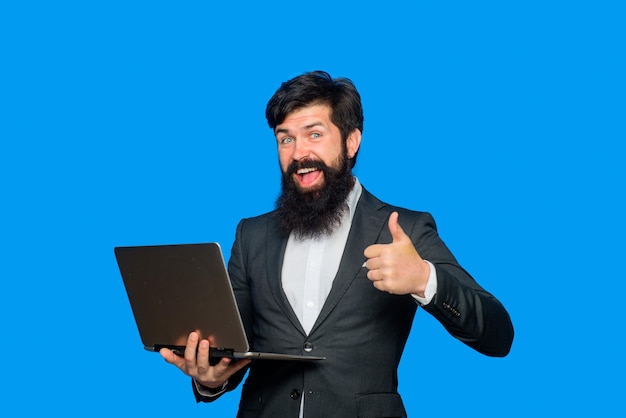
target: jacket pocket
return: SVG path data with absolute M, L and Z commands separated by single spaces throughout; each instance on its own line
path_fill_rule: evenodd
M 356 396 L 357 416 L 360 418 L 371 418 L 394 417 L 406 417 L 406 412 L 401 398 L 398 393 L 375 393 L 371 394 L 358 395 Z

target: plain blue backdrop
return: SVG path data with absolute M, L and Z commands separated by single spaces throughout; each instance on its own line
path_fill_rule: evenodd
M 619 1 L 436 1 L 337 2 L 289 2 L 111 1 L 5 2 L 0 8 L 0 166 L 2 206 L 0 250 L 2 381 L 0 408 L 19 416 L 195 416 L 234 417 L 240 391 L 228 394 L 215 404 L 195 404 L 188 378 L 142 347 L 113 254 L 113 246 L 218 241 L 229 251 L 238 220 L 272 210 L 280 183 L 274 139 L 264 120 L 265 103 L 281 82 L 306 71 L 321 69 L 353 80 L 361 93 L 365 112 L 365 127 L 356 175 L 371 192 L 391 203 L 433 213 L 441 235 L 463 265 L 510 310 L 517 334 L 510 356 L 502 359 L 484 358 L 449 336 L 428 314 L 419 310 L 400 370 L 400 389 L 410 416 L 522 417 L 624 416 L 624 260 L 625 118 L 626 114 L 624 9 Z

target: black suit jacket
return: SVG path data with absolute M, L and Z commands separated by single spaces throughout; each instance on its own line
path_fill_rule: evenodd
M 238 417 L 297 418 L 302 395 L 306 396 L 304 418 L 389 417 L 407 416 L 397 388 L 397 369 L 418 305 L 410 295 L 398 296 L 378 291 L 366 277 L 364 249 L 374 243 L 388 243 L 392 241 L 387 222 L 392 211 L 398 211 L 400 225 L 410 237 L 420 255 L 435 265 L 438 279 L 438 289 L 434 300 L 423 308 L 431 314 L 455 337 L 483 354 L 502 357 L 508 353 L 513 339 L 513 329 L 508 314 L 499 301 L 477 284 L 460 266 L 438 235 L 433 218 L 428 213 L 411 211 L 385 204 L 363 189 L 354 217 L 340 265 L 329 295 L 309 335 L 305 333 L 282 289 L 281 270 L 287 239 L 279 235 L 274 212 L 239 222 L 229 264 L 229 272 L 252 350 L 324 356 L 328 359 L 317 362 L 257 361 L 252 363 L 242 391 Z M 245 375 L 244 371 L 230 378 L 228 390 L 234 389 Z M 216 398 L 205 398 L 195 391 L 197 401 L 211 401 Z

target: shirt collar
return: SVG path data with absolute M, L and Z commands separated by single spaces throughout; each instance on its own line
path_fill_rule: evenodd
M 362 187 L 358 179 L 359 178 L 354 177 L 354 185 L 347 198 L 347 202 L 349 211 L 349 221 L 351 222 L 356 209 L 357 204 L 362 193 Z

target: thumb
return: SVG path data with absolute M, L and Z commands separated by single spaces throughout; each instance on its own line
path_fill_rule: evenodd
M 404 231 L 400 225 L 398 221 L 398 216 L 399 218 L 398 212 L 393 212 L 390 216 L 388 223 L 389 229 L 394 243 L 395 242 L 400 241 L 407 237 L 406 233 Z

